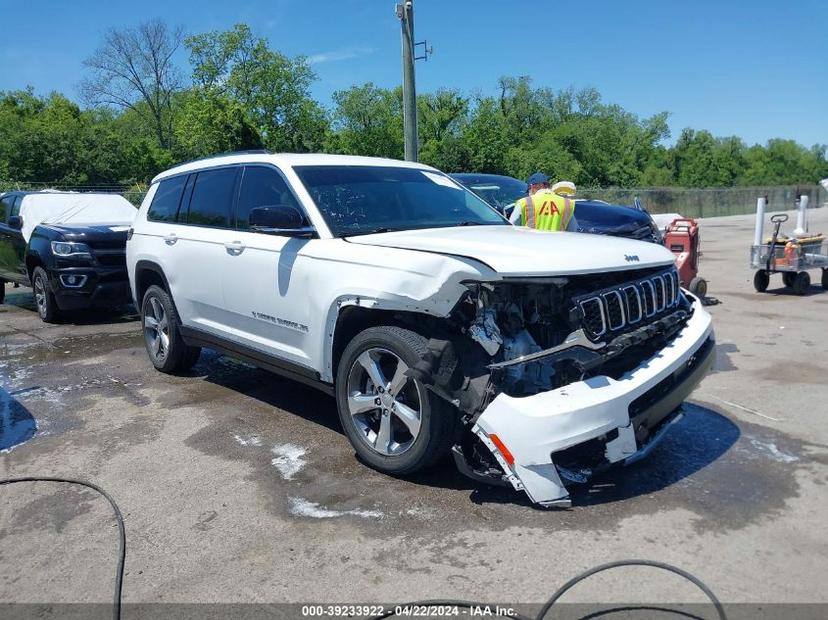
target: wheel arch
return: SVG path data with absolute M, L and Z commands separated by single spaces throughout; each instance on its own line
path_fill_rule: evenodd
M 163 288 L 169 295 L 175 305 L 169 283 L 161 266 L 154 262 L 147 260 L 140 260 L 136 263 L 135 272 L 135 284 L 136 304 L 139 310 L 145 293 L 148 288 L 153 285 L 157 285 Z
M 27 253 L 25 259 L 25 263 L 26 271 L 30 284 L 33 283 L 33 273 L 36 267 L 42 267 L 46 270 L 46 265 L 40 256 L 34 253 Z
M 347 304 L 339 304 L 330 329 L 326 331 L 325 360 L 323 378 L 334 384 L 342 353 L 353 338 L 365 329 L 382 325 L 403 327 L 419 333 L 428 338 L 428 334 L 436 327 L 435 323 L 444 319 L 421 312 L 386 308 L 355 303 Z

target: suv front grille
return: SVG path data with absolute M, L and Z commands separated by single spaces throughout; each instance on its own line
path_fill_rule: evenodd
M 126 262 L 125 251 L 122 249 L 110 250 L 103 250 L 99 249 L 93 250 L 93 254 L 98 264 L 107 267 L 126 267 Z
M 576 307 L 580 310 L 582 326 L 589 338 L 597 340 L 616 335 L 632 328 L 643 319 L 652 319 L 671 309 L 680 302 L 679 282 L 676 269 L 672 267 L 664 271 L 630 282 L 591 293 L 575 298 Z

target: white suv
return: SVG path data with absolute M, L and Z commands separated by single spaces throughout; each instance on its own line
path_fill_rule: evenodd
M 363 157 L 249 152 L 214 157 L 181 165 L 157 176 L 139 210 L 127 243 L 127 265 L 133 295 L 140 310 L 147 351 L 155 367 L 164 372 L 182 371 L 195 363 L 201 347 L 213 348 L 334 394 L 344 430 L 360 457 L 376 469 L 399 476 L 424 468 L 451 452 L 462 472 L 481 481 L 511 485 L 544 506 L 570 504 L 566 484 L 615 463 L 628 463 L 646 454 L 680 413 L 680 404 L 708 371 L 715 355 L 711 320 L 697 299 L 680 289 L 671 252 L 655 244 L 576 233 L 547 233 L 514 227 L 481 200 L 441 172 L 421 164 Z

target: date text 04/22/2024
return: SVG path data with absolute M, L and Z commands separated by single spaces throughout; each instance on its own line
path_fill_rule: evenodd
M 410 605 L 399 605 L 392 608 L 381 605 L 306 605 L 302 607 L 302 617 L 342 617 L 373 618 L 390 614 L 393 610 L 393 615 L 388 617 L 418 617 L 422 618 L 445 617 L 510 617 L 514 615 L 514 608 L 496 605 L 471 605 L 467 607 L 462 607 L 458 605 L 446 605 L 412 604 Z

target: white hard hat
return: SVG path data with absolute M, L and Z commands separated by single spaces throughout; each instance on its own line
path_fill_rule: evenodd
M 559 181 L 554 184 L 551 188 L 552 191 L 560 195 L 566 195 L 570 196 L 575 195 L 576 191 L 576 186 L 573 182 L 567 181 Z

